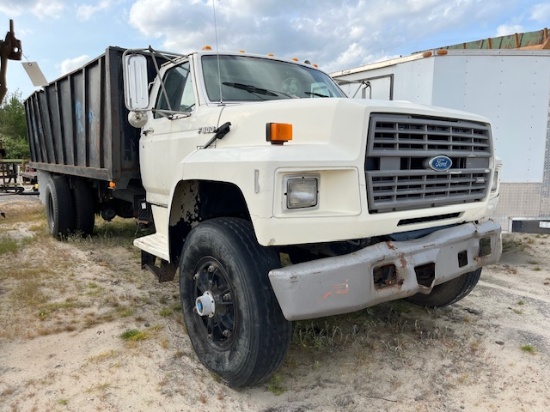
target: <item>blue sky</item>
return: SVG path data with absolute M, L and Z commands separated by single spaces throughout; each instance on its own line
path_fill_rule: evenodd
M 550 2 L 541 0 L 266 0 L 215 0 L 219 50 L 244 50 L 262 54 L 273 53 L 278 56 L 312 61 L 328 72 L 356 67 L 368 63 L 431 48 L 518 32 L 536 31 L 550 26 Z M 101 54 L 107 46 L 134 47 L 152 46 L 161 50 L 184 53 L 199 49 L 206 44 L 216 45 L 212 0 L 0 0 L 0 37 L 9 30 L 9 18 L 14 20 L 16 37 L 22 41 L 24 61 L 37 61 L 49 82 Z M 20 62 L 10 61 L 8 65 L 7 85 L 10 93 L 19 91 L 24 99 L 35 90 Z

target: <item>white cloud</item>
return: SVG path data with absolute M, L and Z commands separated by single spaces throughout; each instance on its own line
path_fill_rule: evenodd
M 75 58 L 63 60 L 57 67 L 60 72 L 60 76 L 68 73 L 79 68 L 92 59 L 87 55 L 82 55 Z
M 16 17 L 20 15 L 25 11 L 31 9 L 35 2 L 37 1 L 33 0 L 3 0 L 0 4 L 0 12 L 9 16 Z
M 444 38 L 447 45 L 489 36 L 500 23 L 499 31 L 516 30 L 521 25 L 503 25 L 503 16 L 525 14 L 525 6 L 518 5 L 517 0 L 302 0 L 265 0 L 261 1 L 239 0 L 215 0 L 219 50 L 244 50 L 261 54 L 271 52 L 278 56 L 289 57 L 295 56 L 319 63 L 322 68 L 347 68 L 366 63 L 388 55 L 405 54 L 418 50 L 441 46 L 439 39 Z M 206 44 L 215 45 L 215 33 L 212 0 L 135 0 L 129 14 L 129 23 L 146 37 L 158 39 L 165 49 L 180 52 L 188 52 L 199 49 Z
M 42 20 L 49 18 L 59 18 L 64 10 L 64 6 L 63 1 L 57 0 L 3 0 L 0 4 L 0 12 L 12 17 L 17 17 L 30 11 L 33 14 L 37 17 Z
M 129 15 L 129 23 L 147 37 L 158 38 L 164 38 L 164 46 L 172 51 L 194 50 L 207 43 L 211 45 L 214 41 L 214 28 L 212 8 L 210 1 L 178 0 L 136 0 L 131 7 Z M 201 39 L 209 38 L 208 43 Z
M 64 5 L 62 2 L 58 1 L 41 0 L 36 3 L 32 10 L 33 14 L 34 14 L 41 19 L 52 18 L 59 18 L 64 10 Z
M 547 24 L 550 20 L 550 3 L 541 3 L 533 6 L 532 9 L 530 18 L 533 20 L 541 22 L 545 24 Z
M 110 0 L 100 0 L 98 4 L 92 5 L 81 5 L 77 7 L 77 18 L 82 21 L 88 20 L 95 14 L 101 11 L 107 10 L 111 7 L 112 3 Z
M 497 29 L 495 36 L 497 37 L 504 36 L 516 33 L 520 33 L 524 31 L 524 28 L 520 25 L 508 25 L 505 24 L 498 26 Z
M 345 51 L 338 55 L 334 62 L 330 65 L 337 67 L 343 68 L 344 67 L 349 67 L 356 62 L 358 56 L 364 55 L 364 51 L 361 46 L 356 43 L 352 43 Z M 331 68 L 328 68 L 329 71 Z

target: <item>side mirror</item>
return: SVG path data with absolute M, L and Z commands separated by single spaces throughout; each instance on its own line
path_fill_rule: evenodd
M 124 86 L 125 104 L 128 110 L 132 111 L 141 110 L 146 110 L 149 105 L 148 83 L 147 68 L 147 60 L 145 56 L 141 54 L 125 54 L 123 57 L 123 68 Z

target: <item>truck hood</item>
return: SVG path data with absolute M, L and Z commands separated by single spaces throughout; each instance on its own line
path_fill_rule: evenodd
M 369 117 L 371 113 L 398 113 L 468 120 L 484 123 L 490 123 L 488 119 L 478 115 L 451 109 L 423 105 L 402 101 L 365 100 L 342 98 L 314 98 L 310 99 L 295 99 L 231 105 L 225 106 L 220 117 L 219 125 L 231 121 L 231 133 L 224 140 L 219 142 L 219 146 L 232 145 L 245 146 L 263 144 L 270 145 L 266 140 L 266 123 L 289 123 L 293 125 L 293 140 L 287 145 L 300 144 L 317 144 L 328 143 L 332 140 L 338 140 L 338 147 L 345 147 L 343 140 L 352 145 L 349 149 L 358 149 L 361 145 L 361 137 L 365 137 L 368 126 Z

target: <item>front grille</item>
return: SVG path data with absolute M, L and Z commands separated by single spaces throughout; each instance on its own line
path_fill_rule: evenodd
M 427 117 L 391 114 L 372 114 L 370 120 L 365 165 L 369 209 L 370 213 L 379 213 L 424 208 L 479 201 L 487 195 L 490 179 L 489 162 L 492 151 L 490 129 L 487 124 L 466 121 Z M 430 159 L 442 155 L 452 159 L 451 169 L 444 171 L 435 171 L 429 165 Z

